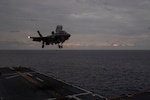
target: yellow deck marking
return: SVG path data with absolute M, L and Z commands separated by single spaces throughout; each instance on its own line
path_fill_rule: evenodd
M 28 81 L 35 85 L 39 85 L 39 82 L 35 80 L 27 75 L 21 72 L 17 71 L 18 76 L 19 75 Z
M 42 84 L 40 83 L 36 80 L 22 72 L 14 70 L 16 69 L 13 67 L 9 67 L 10 70 L 15 71 L 16 71 L 16 73 L 20 76 L 25 79 L 29 82 L 32 83 L 32 84 L 40 87 L 41 86 L 42 88 Z M 48 93 L 52 95 L 59 100 L 69 100 L 67 97 L 63 96 L 59 93 L 57 91 L 48 89 Z
M 15 69 L 13 67 L 9 67 L 10 70 L 14 71 Z

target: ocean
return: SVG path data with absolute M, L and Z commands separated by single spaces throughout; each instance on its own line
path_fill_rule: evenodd
M 0 67 L 20 66 L 24 67 L 28 67 L 41 72 L 48 75 L 52 75 L 66 82 L 83 88 L 106 97 L 113 97 L 124 94 L 129 93 L 133 93 L 145 90 L 150 89 L 150 51 L 148 50 L 1 50 L 0 53 Z

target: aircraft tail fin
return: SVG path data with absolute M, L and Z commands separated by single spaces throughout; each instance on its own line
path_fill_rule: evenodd
M 56 29 L 56 33 L 60 33 L 62 31 L 63 27 L 62 25 L 57 25 Z
M 41 38 L 42 37 L 43 37 L 39 30 L 37 32 Z

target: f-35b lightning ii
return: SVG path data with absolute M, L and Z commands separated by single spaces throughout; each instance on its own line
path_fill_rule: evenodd
M 50 45 L 57 44 L 58 44 L 58 48 L 63 48 L 63 43 L 67 40 L 68 40 L 71 35 L 65 31 L 63 30 L 63 26 L 61 25 L 57 25 L 56 30 L 56 32 L 52 31 L 51 33 L 53 33 L 51 35 L 47 36 L 44 37 L 40 32 L 41 31 L 37 31 L 37 33 L 38 33 L 40 37 L 31 37 L 29 36 L 27 37 L 32 39 L 32 41 L 42 42 L 42 47 L 43 49 L 45 45 L 49 45 L 52 44 Z

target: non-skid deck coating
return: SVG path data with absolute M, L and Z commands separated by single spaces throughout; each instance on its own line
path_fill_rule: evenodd
M 83 89 L 66 83 L 53 77 L 47 76 L 38 72 L 32 70 L 27 68 L 21 67 L 11 67 L 7 68 L 0 68 L 0 100 L 106 100 L 105 98 L 99 95 L 94 94 L 88 91 Z
M 22 67 L 9 67 L 5 68 L 0 68 L 0 100 L 150 100 L 150 90 L 148 90 L 141 92 L 129 94 L 122 95 L 117 97 L 107 98 L 104 97 L 93 93 L 84 89 L 68 84 L 62 81 L 51 76 L 47 76 L 38 72 L 35 71 L 28 68 Z

